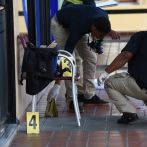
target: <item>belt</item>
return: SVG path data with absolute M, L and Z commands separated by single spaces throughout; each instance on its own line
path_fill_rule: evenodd
M 136 82 L 136 83 L 140 88 L 140 89 L 145 91 L 146 90 L 147 91 L 143 83 L 141 83 L 143 82 L 137 79 Z M 147 92 L 146 93 L 147 95 Z

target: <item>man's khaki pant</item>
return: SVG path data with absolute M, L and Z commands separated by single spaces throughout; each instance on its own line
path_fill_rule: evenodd
M 76 74 L 77 72 L 80 76 L 80 80 L 78 81 L 77 82 L 77 88 L 78 94 L 84 94 L 83 89 L 83 64 L 82 66 L 83 61 L 79 55 L 76 48 L 75 48 L 74 52 L 75 52 L 76 68 Z
M 136 113 L 136 108 L 129 100 L 126 96 L 126 95 L 136 99 L 143 100 L 146 105 L 147 105 L 147 93 L 146 95 L 147 90 L 146 89 L 142 89 L 142 91 L 140 88 L 136 83 L 135 79 L 132 77 L 127 73 L 123 72 L 124 73 L 119 73 L 109 77 L 106 81 L 104 86 L 107 93 L 110 99 L 113 101 L 117 108 L 121 113 L 125 112 L 130 113 Z
M 97 58 L 96 54 L 92 51 L 90 49 L 87 44 L 89 35 L 84 35 L 77 44 L 76 47 L 76 49 L 79 55 L 83 61 L 82 63 L 83 65 L 83 90 L 85 98 L 87 98 L 91 97 L 95 95 L 95 87 L 94 83 L 95 75 L 96 68 Z M 51 31 L 57 43 L 59 49 L 64 49 L 69 33 L 70 30 L 66 28 L 63 28 L 58 22 L 56 15 L 55 15 L 53 19 L 51 21 Z M 68 101 L 72 100 L 72 96 L 71 81 L 65 81 L 65 84 L 68 97 Z M 78 64 L 77 62 L 77 66 L 78 68 Z

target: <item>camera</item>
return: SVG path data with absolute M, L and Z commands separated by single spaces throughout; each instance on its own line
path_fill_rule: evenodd
M 100 39 L 99 40 L 95 40 L 90 43 L 89 44 L 90 48 L 95 52 L 99 54 L 104 54 L 103 49 L 102 41 L 104 40 Z

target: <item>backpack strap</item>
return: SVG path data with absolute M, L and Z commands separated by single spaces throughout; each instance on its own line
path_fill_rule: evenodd
M 19 83 L 22 85 L 23 85 L 23 72 L 21 72 Z

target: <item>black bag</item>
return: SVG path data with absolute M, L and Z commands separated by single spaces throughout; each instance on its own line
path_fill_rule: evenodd
M 45 88 L 48 84 L 54 80 L 53 64 L 53 60 L 52 60 L 54 57 L 55 59 L 58 54 L 59 53 L 57 48 L 35 48 L 34 46 L 30 46 L 30 48 L 26 48 L 25 51 L 23 59 L 22 69 L 22 73 L 25 72 L 26 72 L 26 93 L 31 95 L 35 95 L 37 94 Z

